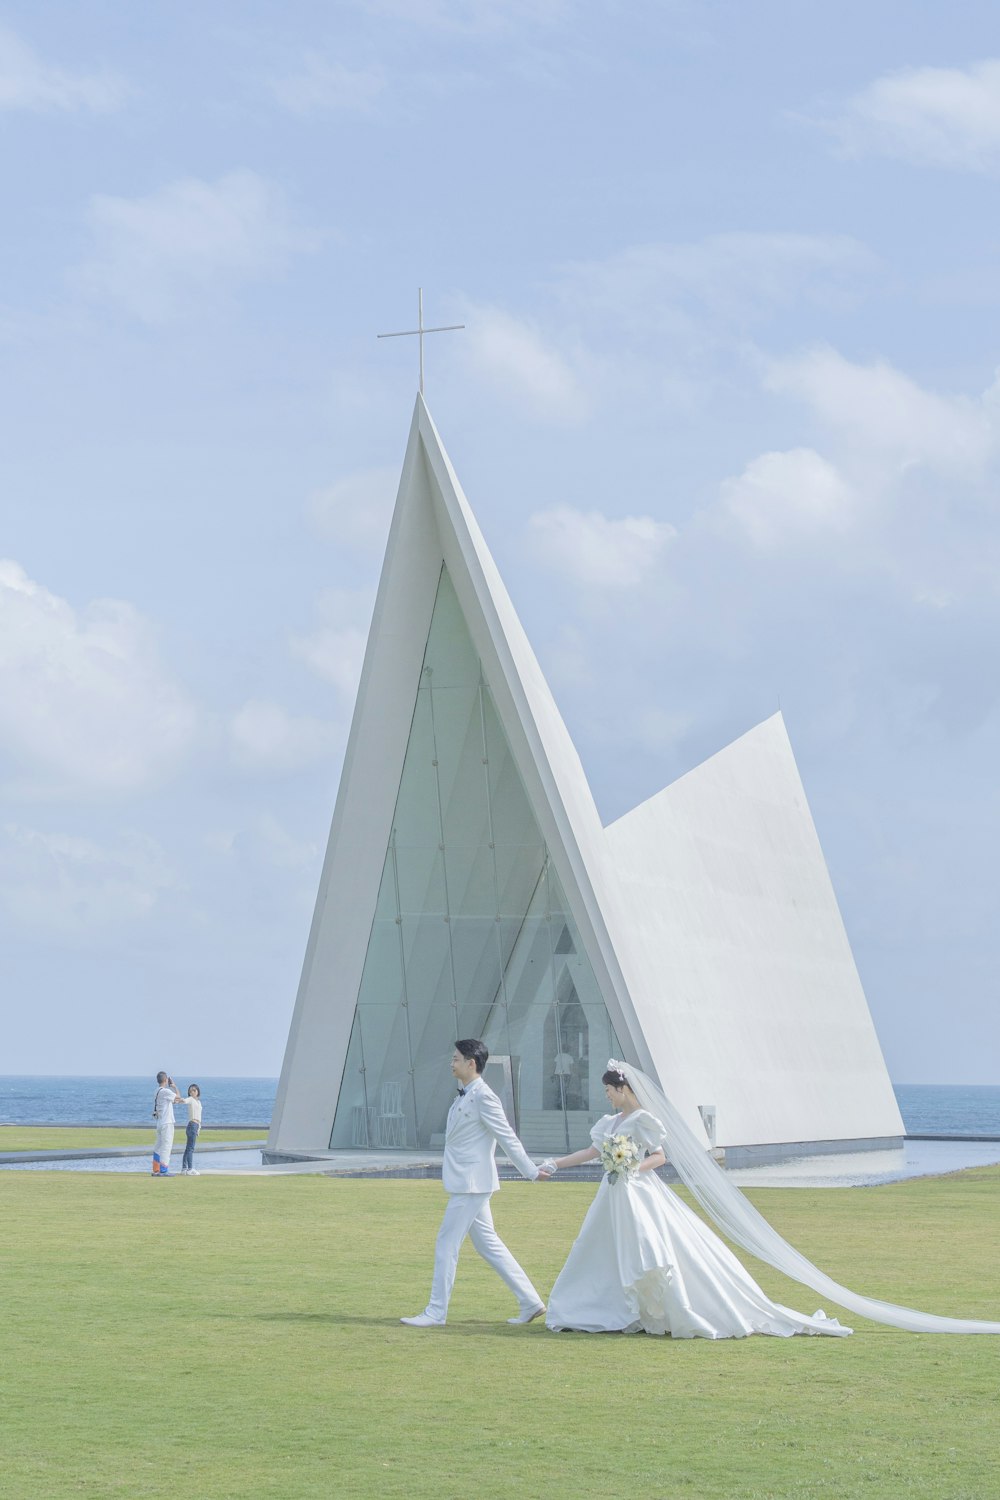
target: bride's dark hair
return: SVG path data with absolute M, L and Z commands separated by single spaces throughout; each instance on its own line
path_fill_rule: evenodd
M 616 1069 L 608 1069 L 602 1076 L 602 1084 L 611 1086 L 616 1088 L 620 1088 L 628 1086 L 626 1076 Z

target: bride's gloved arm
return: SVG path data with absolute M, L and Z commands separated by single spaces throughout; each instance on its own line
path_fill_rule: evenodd
M 569 1155 L 554 1159 L 554 1165 L 559 1169 L 575 1166 L 596 1159 L 599 1155 L 598 1149 L 592 1145 Z
M 642 1172 L 655 1169 L 666 1164 L 666 1157 L 662 1149 L 658 1149 L 645 1157 L 638 1168 L 638 1172 Z

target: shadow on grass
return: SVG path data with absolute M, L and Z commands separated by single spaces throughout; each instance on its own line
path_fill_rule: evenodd
M 211 1318 L 297 1324 L 326 1324 L 332 1326 L 351 1326 L 404 1331 L 399 1315 L 387 1318 L 366 1316 L 337 1311 L 331 1312 L 289 1311 L 244 1314 L 218 1312 L 205 1315 Z M 526 1334 L 533 1336 L 545 1332 L 544 1324 L 528 1325 L 509 1325 L 505 1323 L 452 1321 L 440 1329 L 406 1329 L 407 1334 L 457 1337 L 516 1337 Z

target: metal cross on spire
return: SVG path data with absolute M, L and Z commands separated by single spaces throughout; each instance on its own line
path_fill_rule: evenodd
M 424 364 L 423 341 L 426 334 L 464 329 L 465 325 L 449 325 L 432 328 L 426 328 L 423 324 L 423 310 L 422 287 L 418 291 L 418 329 L 379 334 L 377 338 L 385 338 L 407 336 L 417 336 L 419 343 L 419 394 L 424 395 Z

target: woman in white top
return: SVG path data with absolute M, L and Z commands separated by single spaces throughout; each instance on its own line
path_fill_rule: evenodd
M 189 1085 L 187 1096 L 181 1102 L 188 1107 L 188 1119 L 186 1127 L 186 1143 L 182 1162 L 181 1175 L 200 1175 L 193 1165 L 195 1145 L 200 1131 L 202 1118 L 202 1108 L 200 1086 L 195 1083 Z

